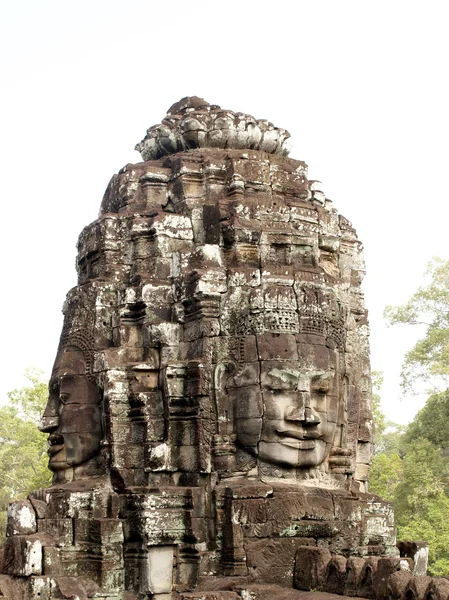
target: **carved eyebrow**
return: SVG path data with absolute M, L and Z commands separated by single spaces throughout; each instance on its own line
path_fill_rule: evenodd
M 273 377 L 275 377 L 286 383 L 290 382 L 293 380 L 297 381 L 300 375 L 299 371 L 291 369 L 281 369 L 273 368 L 268 374 Z

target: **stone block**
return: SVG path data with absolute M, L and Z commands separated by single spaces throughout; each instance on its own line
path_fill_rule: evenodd
M 159 387 L 159 371 L 156 369 L 148 369 L 143 365 L 138 365 L 133 368 L 133 381 L 131 381 L 131 391 L 134 393 L 138 393 L 142 391 L 158 391 Z
M 145 424 L 145 434 L 146 442 L 155 442 L 164 440 L 165 428 L 165 419 L 149 419 Z
M 295 360 L 298 356 L 295 338 L 293 334 L 276 334 L 264 333 L 256 336 L 257 342 L 258 356 L 260 360 Z
M 245 481 L 241 481 L 232 486 L 223 486 L 218 489 L 216 493 L 227 497 L 236 499 L 257 498 L 265 498 L 270 497 L 273 493 L 273 487 L 266 483 L 260 481 L 256 481 L 249 483 Z
M 327 567 L 331 559 L 331 553 L 327 550 L 323 548 L 317 548 L 306 546 L 302 546 L 297 549 L 295 559 L 293 583 L 293 588 L 301 590 L 312 590 L 323 589 Z
M 131 423 L 127 420 L 119 419 L 112 417 L 110 421 L 110 438 L 112 443 L 123 444 L 143 444 L 146 438 L 145 433 L 146 425 L 144 421 Z
M 355 498 L 345 494 L 340 494 L 334 493 L 333 495 L 335 516 L 337 519 L 355 524 L 361 522 L 362 518 L 362 503 L 359 498 Z
M 72 518 L 49 519 L 38 519 L 38 532 L 51 538 L 55 544 L 70 545 L 73 543 L 73 528 L 74 522 Z
M 370 465 L 366 464 L 357 463 L 356 465 L 355 476 L 356 479 L 362 481 L 366 481 L 368 480 L 369 470 L 369 466 Z
M 381 557 L 377 562 L 377 566 L 374 584 L 377 599 L 382 600 L 387 597 L 388 587 L 388 582 L 391 575 L 396 572 L 401 571 L 412 573 L 413 567 L 413 562 L 411 559 L 396 557 L 392 558 L 386 557 Z
M 365 442 L 359 442 L 357 448 L 357 463 L 363 463 L 368 465 L 370 464 L 373 452 L 373 444 Z
M 128 467 L 128 465 L 144 465 L 145 450 L 144 446 L 137 444 L 120 444 L 115 443 L 113 447 L 112 460 L 113 467 Z
M 275 539 L 249 539 L 244 541 L 244 545 L 247 559 L 248 574 L 252 579 L 261 583 L 273 583 L 288 587 L 293 586 L 293 575 L 295 564 L 295 558 L 298 548 L 304 547 L 305 539 Z
M 234 412 L 234 418 L 243 420 L 250 419 L 260 419 L 263 415 L 263 409 L 262 398 L 259 386 L 251 385 L 232 390 L 230 394 L 233 402 Z
M 39 492 L 32 492 L 28 497 L 34 509 L 37 519 L 41 519 L 45 518 L 46 514 L 47 506 L 47 502 L 41 497 L 37 497 L 38 495 L 40 496 Z
M 241 445 L 246 449 L 256 448 L 261 438 L 262 426 L 262 417 L 235 419 L 235 428 L 236 434 L 239 439 Z
M 52 584 L 50 577 L 40 577 L 36 576 L 31 578 L 29 582 L 30 586 L 31 598 L 39 600 L 51 600 Z
M 304 492 L 301 490 L 293 490 L 287 487 L 283 490 L 276 489 L 275 498 L 266 500 L 266 511 L 268 520 L 274 522 L 276 528 L 280 528 L 285 527 L 286 523 L 293 521 L 297 521 L 304 518 L 306 514 L 306 508 Z
M 200 467 L 199 456 L 199 451 L 198 446 L 188 445 L 179 446 L 173 454 L 176 456 L 176 461 L 178 469 L 182 472 L 193 472 L 198 471 Z
M 174 447 L 187 446 L 194 446 L 198 444 L 199 434 L 198 428 L 199 426 L 198 421 L 184 419 L 180 419 L 170 423 L 168 431 L 168 438 L 170 442 Z
M 358 583 L 357 591 L 357 595 L 364 598 L 376 598 L 376 589 L 375 584 L 377 576 L 377 568 L 379 557 L 375 556 L 365 558 L 365 563 L 361 571 Z
M 258 386 L 260 378 L 259 371 L 260 367 L 258 362 L 245 362 L 240 364 L 237 372 L 232 376 L 227 379 L 226 384 L 227 389 L 237 388 L 238 390 L 242 388 L 244 389 L 252 385 L 257 387 L 257 391 L 260 396 L 260 387 Z
M 42 541 L 37 537 L 19 535 L 15 535 L 6 539 L 4 543 L 4 557 L 3 570 L 6 574 L 24 577 L 42 574 Z
M 435 600 L 446 600 L 449 596 L 449 579 L 442 577 L 432 577 L 432 578 L 426 590 L 424 597 L 427 599 L 433 598 Z
M 243 266 L 239 266 L 234 273 L 230 275 L 228 280 L 228 284 L 230 288 L 237 287 L 256 287 L 260 286 L 261 280 L 261 274 L 259 269 L 255 268 L 244 268 Z
M 148 327 L 149 343 L 153 346 L 178 346 L 180 341 L 180 325 L 177 323 L 163 322 L 158 324 L 153 324 Z
M 361 557 L 350 556 L 347 560 L 346 569 L 346 579 L 344 591 L 344 595 L 352 597 L 357 596 L 362 573 L 365 566 L 365 559 Z
M 429 576 L 421 575 L 423 576 L 413 576 L 409 579 L 405 588 L 405 598 L 412 598 L 415 600 L 424 600 L 427 591 L 430 585 L 432 578 Z
M 54 582 L 54 587 L 53 596 L 59 600 L 74 600 L 77 598 L 80 600 L 86 600 L 94 595 L 102 592 L 98 586 L 92 581 L 85 580 L 84 578 L 69 576 L 59 576 Z
M 334 519 L 334 505 L 331 493 L 322 489 L 317 489 L 305 493 L 304 499 L 305 505 L 305 518 L 315 520 L 330 521 Z
M 343 595 L 346 587 L 347 579 L 347 558 L 340 555 L 332 555 L 332 557 L 328 564 L 325 576 L 324 591 L 333 594 Z
M 47 576 L 55 577 L 60 575 L 64 575 L 64 570 L 61 564 L 60 553 L 59 548 L 51 546 L 43 546 L 43 571 Z
M 16 501 L 8 504 L 7 515 L 6 534 L 7 536 L 16 535 L 23 535 L 36 533 L 37 529 L 35 508 L 29 499 L 24 501 Z

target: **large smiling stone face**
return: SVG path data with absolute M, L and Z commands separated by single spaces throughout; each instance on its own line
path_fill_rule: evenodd
M 228 381 L 228 391 L 233 402 L 237 445 L 261 462 L 289 469 L 302 469 L 318 467 L 326 460 L 335 438 L 341 402 L 340 368 L 338 351 L 327 346 L 324 337 L 316 335 L 280 335 L 265 334 L 257 336 L 258 351 L 266 360 L 239 364 L 237 373 Z M 280 348 L 283 344 L 290 348 L 286 359 L 280 360 Z

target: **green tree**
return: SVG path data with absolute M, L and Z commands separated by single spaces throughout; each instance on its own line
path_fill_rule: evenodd
M 393 500 L 399 539 L 429 541 L 429 572 L 433 575 L 445 575 L 449 572 L 449 474 L 449 262 L 435 257 L 428 265 L 425 282 L 403 306 L 386 307 L 385 316 L 390 324 L 404 324 L 421 326 L 423 335 L 406 355 L 402 371 L 402 384 L 405 392 L 411 392 L 417 382 L 426 382 L 432 392 L 424 407 L 407 427 L 404 435 L 399 438 L 398 453 L 402 461 L 402 475 L 393 492 Z M 381 476 L 387 479 L 388 472 L 377 474 L 381 485 L 387 486 Z
M 396 453 L 389 454 L 381 453 L 373 457 L 369 482 L 369 491 L 376 494 L 386 501 L 394 502 L 395 498 L 396 490 L 403 477 L 403 466 L 401 457 Z
M 387 306 L 384 314 L 389 324 L 405 324 L 422 326 L 426 329 L 424 335 L 406 355 L 402 371 L 402 383 L 405 391 L 411 391 L 415 382 L 419 380 L 424 381 L 435 391 L 440 391 L 449 388 L 449 261 L 439 258 L 435 258 L 429 263 L 426 273 L 426 283 L 418 289 L 404 305 L 398 306 Z
M 381 408 L 381 399 L 380 392 L 383 382 L 383 373 L 379 371 L 372 371 L 371 377 L 372 381 L 372 409 L 375 426 L 376 448 L 379 442 L 379 441 L 384 433 L 387 426 L 387 420 Z
M 398 454 L 401 437 L 405 430 L 405 427 L 392 421 L 387 419 L 381 408 L 381 399 L 380 392 L 383 382 L 383 374 L 378 371 L 372 371 L 372 408 L 375 427 L 375 456 L 381 454 Z
M 8 404 L 0 408 L 0 536 L 4 535 L 6 511 L 8 503 L 15 499 L 25 498 L 30 491 L 50 485 L 51 474 L 47 467 L 48 461 L 46 440 L 48 435 L 38 431 L 38 424 L 47 400 L 47 384 L 41 380 L 41 374 L 34 370 L 30 369 L 26 371 L 26 377 L 31 384 L 8 393 Z
M 403 461 L 403 477 L 396 489 L 393 502 L 394 506 L 399 539 L 425 541 L 429 542 L 429 572 L 433 575 L 447 575 L 449 571 L 449 523 L 447 517 L 449 513 L 449 464 L 447 458 L 443 456 L 441 450 L 426 438 L 414 439 L 413 445 L 409 442 Z
M 400 439 L 404 428 L 387 419 L 381 408 L 381 402 L 380 391 L 383 381 L 382 373 L 373 370 L 372 376 L 373 394 L 372 393 L 373 407 L 373 414 L 375 425 L 375 450 L 371 466 L 369 484 L 370 491 L 391 502 L 394 500 L 396 489 L 403 477 L 402 466 L 402 462 L 399 452 Z
M 441 393 L 431 395 L 424 406 L 409 425 L 402 440 L 402 449 L 404 453 L 404 477 L 396 492 L 395 504 L 399 535 L 404 539 L 425 540 L 429 542 L 429 572 L 434 575 L 447 575 L 449 571 L 449 522 L 447 518 L 449 511 L 449 390 Z
M 431 396 L 425 406 L 402 433 L 401 427 L 389 434 L 387 426 L 381 434 L 382 451 L 374 455 L 370 475 L 370 491 L 393 503 L 397 528 L 398 539 L 406 540 L 427 541 L 429 545 L 429 573 L 436 576 L 447 575 L 449 571 L 449 521 L 447 517 L 449 509 L 449 461 L 447 460 L 449 431 L 449 392 Z
M 449 389 L 443 392 L 430 395 L 426 402 L 425 406 L 418 412 L 414 419 L 407 428 L 406 434 L 403 442 L 405 447 L 410 447 L 419 440 L 425 439 L 438 448 L 444 457 L 449 456 Z

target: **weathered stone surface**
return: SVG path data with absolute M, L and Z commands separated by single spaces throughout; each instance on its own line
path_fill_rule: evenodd
M 446 578 L 442 578 L 435 577 L 431 579 L 431 580 L 425 592 L 424 598 L 439 600 L 447 599 L 449 596 L 449 580 Z
M 201 98 L 195 97 L 187 97 L 171 106 L 162 124 L 151 127 L 142 142 L 135 147 L 142 155 L 143 160 L 147 161 L 157 159 L 170 154 L 197 148 L 230 148 L 259 150 L 273 154 L 287 155 L 289 150 L 286 141 L 289 137 L 289 133 L 285 130 L 276 128 L 269 122 L 262 120 L 257 121 L 252 116 L 223 110 L 218 106 L 209 104 Z
M 413 570 L 413 561 L 410 559 L 406 559 L 398 557 L 393 558 L 381 558 L 377 561 L 377 565 L 375 581 L 376 598 L 384 598 L 388 596 L 388 588 L 391 574 L 398 572 L 404 572 L 410 574 Z
M 372 596 L 382 559 L 397 555 L 392 507 L 366 492 L 373 438 L 367 317 L 361 287 L 364 270 L 362 249 L 352 225 L 333 208 L 318 182 L 308 180 L 306 163 L 288 158 L 287 132 L 263 120 L 226 110 L 193 96 L 172 105 L 162 123 L 149 129 L 139 148 L 144 162 L 126 165 L 108 184 L 97 220 L 80 232 L 77 261 L 78 285 L 68 293 L 63 309 L 64 321 L 41 428 L 49 434 L 49 466 L 53 473 L 53 486 L 11 506 L 2 563 L 3 582 L 17 597 L 44 600 L 103 597 L 107 600 L 171 600 L 177 595 L 189 600 L 253 600 L 270 596 L 300 598 L 294 586 Z M 383 567 L 382 589 L 387 597 L 405 586 Z M 275 582 L 291 588 L 281 594 Z
M 347 560 L 345 556 L 333 555 L 327 566 L 326 573 L 324 577 L 324 589 L 328 592 L 343 595 L 346 589 L 347 573 Z
M 308 542 L 313 545 L 315 540 L 306 538 L 286 539 L 272 538 L 268 540 L 264 539 L 249 539 L 244 543 L 249 577 L 255 581 L 270 581 L 277 584 L 292 587 L 295 558 L 297 549 Z
M 8 505 L 6 532 L 7 536 L 22 534 L 24 535 L 36 533 L 37 529 L 36 520 L 36 515 L 35 510 L 32 504 L 28 499 L 24 501 L 17 501 Z
M 331 560 L 331 554 L 327 549 L 319 548 L 302 547 L 297 550 L 295 562 L 294 577 L 293 585 L 296 589 L 305 590 L 322 590 L 325 584 L 328 565 Z
M 42 541 L 36 537 L 21 535 L 15 535 L 6 539 L 4 543 L 3 572 L 10 575 L 14 575 L 24 577 L 41 574 L 42 570 Z

